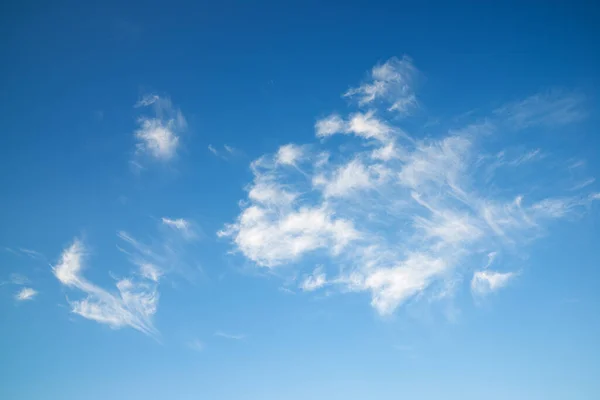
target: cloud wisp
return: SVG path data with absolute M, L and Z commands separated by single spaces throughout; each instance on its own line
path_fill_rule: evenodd
M 471 291 L 476 295 L 480 296 L 489 294 L 498 290 L 505 286 L 515 277 L 516 273 L 512 272 L 506 272 L 504 273 L 487 270 L 475 272 L 471 281 Z
M 162 217 L 162 223 L 166 226 L 178 232 L 187 240 L 193 240 L 197 238 L 198 234 L 194 225 L 191 221 L 181 218 L 173 219 L 165 217 Z
M 513 102 L 497 109 L 495 112 L 505 121 L 517 129 L 522 129 L 539 126 L 546 128 L 551 128 L 556 126 L 560 126 L 580 121 L 587 116 L 583 108 L 584 96 L 576 92 L 567 92 L 560 90 L 552 90 L 546 92 L 535 94 L 523 100 Z
M 153 94 L 142 97 L 135 105 L 136 108 L 150 108 L 152 111 L 151 115 L 141 116 L 138 120 L 138 127 L 134 134 L 136 141 L 136 155 L 140 155 L 144 154 L 156 160 L 165 161 L 169 161 L 175 157 L 180 146 L 180 137 L 187 127 L 187 123 L 185 118 L 179 109 L 174 106 L 169 98 L 162 97 Z
M 226 144 L 223 145 L 223 150 L 220 150 L 211 144 L 210 143 L 207 147 L 210 152 L 217 157 L 224 159 L 222 160 L 227 160 L 232 156 L 238 154 L 238 150 L 233 147 Z
M 83 293 L 85 297 L 79 300 L 69 300 L 72 312 L 86 318 L 109 326 L 116 329 L 128 326 L 154 337 L 157 337 L 158 333 L 153 324 L 153 317 L 157 309 L 159 297 L 156 282 L 152 280 L 131 278 L 117 280 L 115 291 L 108 291 L 89 281 L 83 275 L 87 253 L 86 249 L 82 241 L 75 239 L 72 244 L 63 251 L 58 262 L 52 268 L 54 274 L 61 284 L 68 288 Z
M 242 334 L 234 334 L 221 331 L 216 331 L 213 336 L 220 337 L 225 339 L 234 340 L 242 340 L 246 338 L 246 335 Z
M 15 299 L 19 301 L 24 301 L 33 300 L 35 296 L 39 293 L 38 292 L 32 288 L 27 287 L 23 287 L 15 296 Z
M 398 112 L 415 94 L 414 78 L 420 74 L 407 57 L 375 66 L 371 72 L 371 80 L 345 93 L 345 97 L 356 98 L 362 111 L 351 111 L 347 116 L 333 114 L 317 121 L 315 127 L 316 142 L 308 144 L 285 144 L 272 154 L 264 154 L 250 165 L 255 178 L 247 187 L 248 194 L 236 219 L 217 233 L 221 238 L 229 238 L 237 252 L 258 266 L 272 269 L 287 265 L 296 273 L 304 271 L 305 279 L 299 286 L 304 291 L 317 290 L 325 286 L 345 292 L 369 292 L 372 306 L 382 315 L 392 314 L 405 301 L 424 297 L 437 298 L 452 294 L 452 284 L 487 262 L 489 266 L 502 248 L 516 246 L 546 230 L 552 220 L 581 214 L 599 195 L 593 192 L 575 193 L 557 188 L 554 193 L 532 190 L 535 181 L 524 181 L 515 186 L 502 187 L 502 179 L 494 179 L 499 173 L 518 177 L 520 168 L 541 168 L 538 177 L 543 177 L 545 154 L 540 148 L 525 149 L 507 159 L 505 149 L 494 139 L 497 127 L 505 123 L 543 128 L 550 115 L 565 123 L 577 121 L 582 114 L 580 103 L 570 99 L 535 97 L 510 105 L 482 120 L 473 120 L 462 126 L 438 130 L 434 136 L 416 137 L 398 124 Z M 481 295 L 501 289 L 516 277 L 514 272 L 485 270 L 474 273 L 472 291 Z M 317 263 L 322 267 L 308 275 L 306 268 Z M 343 146 L 329 144 L 333 140 L 345 142 Z

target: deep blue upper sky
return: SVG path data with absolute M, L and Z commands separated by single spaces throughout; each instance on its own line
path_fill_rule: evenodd
M 599 176 L 600 7 L 592 1 L 406 2 L 102 2 L 24 2 L 4 2 L 0 7 L 0 172 L 0 399 L 314 399 L 418 398 L 427 399 L 594 399 L 599 395 L 600 259 L 596 246 L 600 237 Z

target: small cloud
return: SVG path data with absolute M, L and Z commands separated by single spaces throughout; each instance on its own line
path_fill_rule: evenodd
M 180 145 L 180 134 L 186 129 L 187 125 L 186 121 L 181 111 L 173 106 L 169 98 L 163 98 L 154 94 L 143 96 L 135 105 L 136 108 L 152 107 L 154 116 L 143 116 L 138 119 L 138 128 L 134 134 L 137 141 L 136 145 L 138 154 L 146 154 L 158 160 L 164 161 L 168 161 L 174 157 Z
M 150 263 L 142 263 L 140 266 L 140 274 L 145 278 L 151 280 L 155 282 L 158 282 L 163 274 L 161 270 L 156 266 Z
M 284 165 L 293 165 L 303 156 L 303 152 L 301 147 L 293 144 L 288 144 L 280 147 L 276 156 L 276 163 Z
M 246 338 L 246 335 L 242 334 L 234 334 L 228 333 L 221 331 L 217 331 L 214 333 L 214 337 L 215 336 L 227 339 L 236 340 L 242 340 Z
M 344 95 L 344 97 L 357 98 L 359 106 L 370 106 L 374 103 L 381 101 L 390 104 L 387 108 L 388 111 L 395 111 L 402 115 L 407 115 L 418 105 L 414 90 L 415 83 L 418 71 L 409 57 L 405 56 L 400 59 L 394 57 L 381 64 L 374 66 L 371 71 L 371 79 L 358 87 L 349 89 Z
M 183 237 L 189 240 L 196 238 L 197 236 L 193 226 L 193 223 L 182 218 L 174 219 L 163 217 L 162 219 L 162 223 L 167 226 L 181 233 Z
M 504 287 L 515 277 L 515 273 L 511 272 L 504 273 L 487 270 L 482 271 L 478 271 L 474 273 L 471 283 L 471 289 L 473 294 L 482 296 L 496 291 Z
M 495 252 L 492 252 L 488 253 L 487 258 L 488 256 L 488 261 L 486 265 L 485 264 L 484 269 L 486 269 L 492 265 L 495 260 L 497 256 L 497 252 L 493 251 Z
M 375 111 L 371 110 L 364 113 L 359 112 L 353 114 L 345 121 L 336 114 L 334 114 L 317 121 L 315 125 L 316 137 L 325 138 L 337 134 L 353 135 L 367 139 L 374 139 L 385 143 L 389 141 L 391 135 L 397 131 L 381 119 L 375 116 Z
M 210 144 L 208 146 L 209 151 L 216 156 L 222 158 L 222 159 L 227 160 L 229 155 L 231 156 L 236 154 L 237 150 L 233 147 L 228 145 L 223 145 L 223 151 L 218 150 L 215 146 L 214 146 Z
M 584 188 L 594 183 L 595 182 L 595 178 L 590 178 L 578 183 L 569 189 L 569 190 L 574 191 L 576 191 Z
M 202 341 L 198 339 L 194 339 L 194 340 L 188 343 L 187 346 L 192 350 L 197 352 L 201 352 L 205 349 L 205 345 Z
M 574 162 L 567 167 L 570 169 L 574 169 L 582 167 L 586 164 L 584 160 L 579 160 Z
M 217 150 L 211 145 L 209 143 L 208 147 L 209 151 L 215 155 L 218 156 L 219 154 Z
M 279 287 L 278 290 L 283 293 L 290 295 L 295 295 L 296 293 L 292 290 L 288 288 L 284 287 Z
M 22 289 L 15 295 L 15 299 L 19 301 L 23 301 L 32 300 L 36 296 L 38 292 L 31 288 L 27 287 Z
M 322 272 L 320 268 L 316 268 L 312 275 L 307 276 L 301 284 L 300 288 L 304 291 L 313 291 L 318 289 L 326 285 L 327 281 L 325 273 Z

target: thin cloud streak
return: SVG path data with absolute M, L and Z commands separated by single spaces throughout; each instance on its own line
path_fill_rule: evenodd
M 215 331 L 214 336 L 232 340 L 242 340 L 246 338 L 246 335 L 242 334 L 236 334 L 228 333 L 221 331 Z

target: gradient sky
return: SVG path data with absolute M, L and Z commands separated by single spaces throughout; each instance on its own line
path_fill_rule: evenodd
M 109 399 L 474 399 L 597 399 L 600 394 L 600 253 L 600 169 L 599 102 L 600 84 L 599 7 L 591 2 L 432 2 L 101 2 L 4 2 L 0 8 L 1 93 L 0 178 L 0 399 L 104 400 Z

